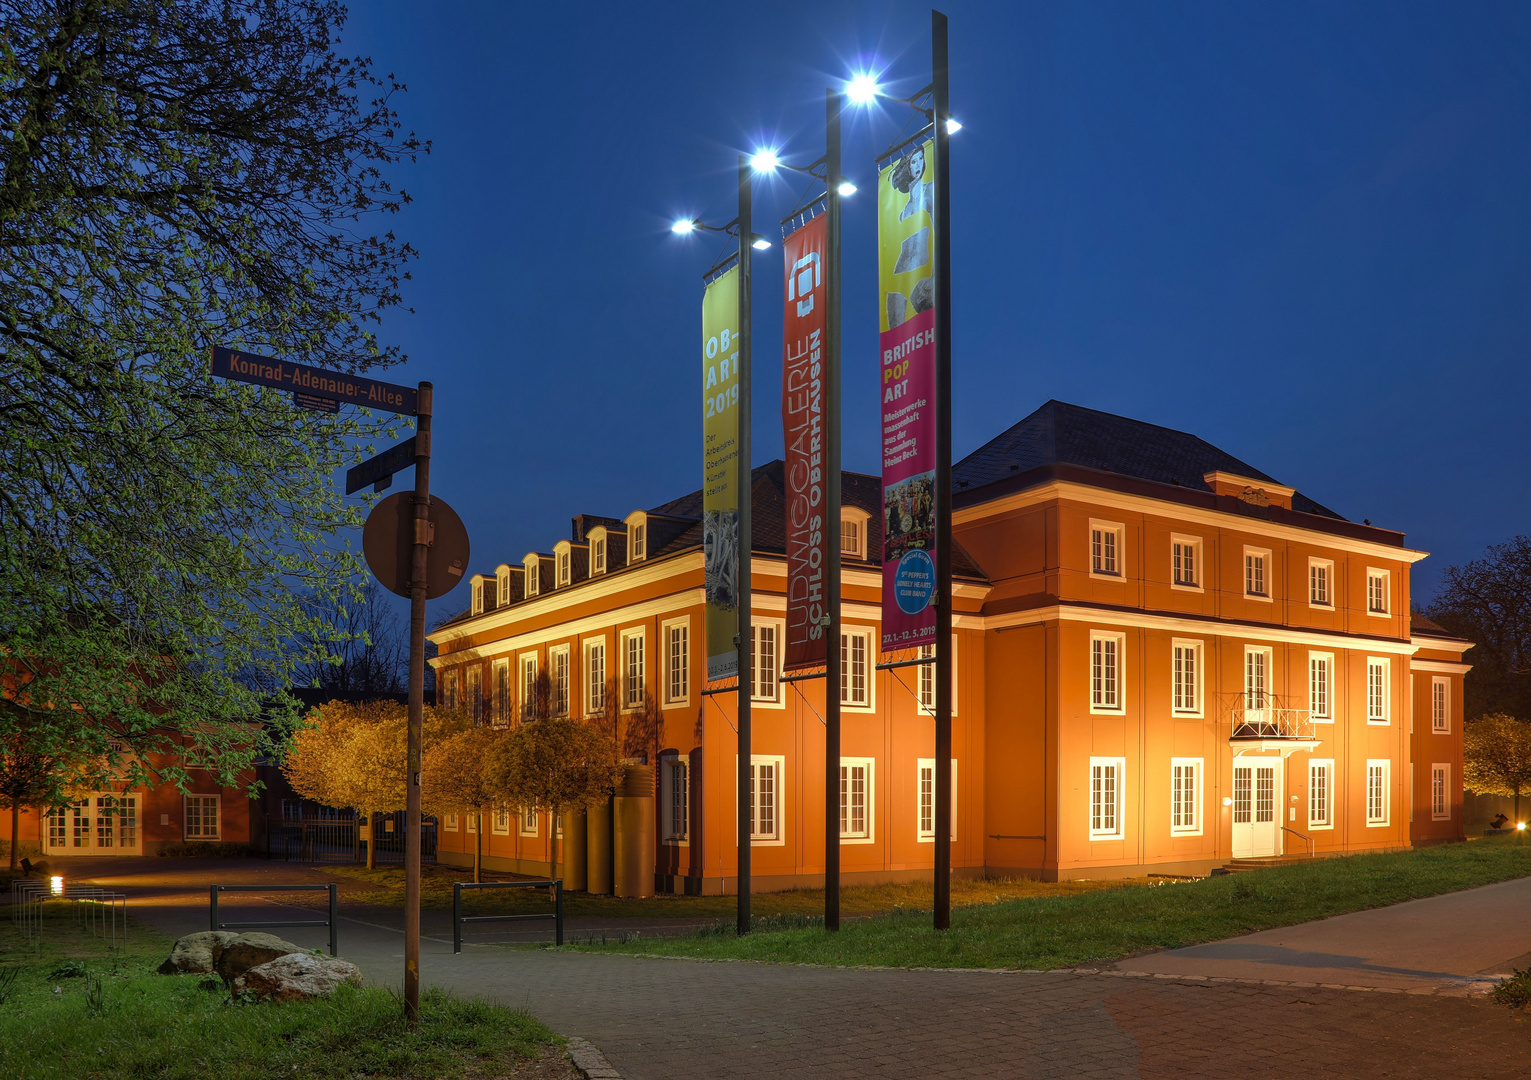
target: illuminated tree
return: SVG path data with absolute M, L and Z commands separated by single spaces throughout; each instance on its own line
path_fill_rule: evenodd
M 1504 714 L 1491 714 L 1466 725 L 1463 738 L 1464 759 L 1463 786 L 1477 793 L 1513 797 L 1515 823 L 1521 823 L 1520 801 L 1523 791 L 1531 791 L 1531 725 Z
M 487 763 L 496 757 L 500 746 L 509 734 L 505 729 L 482 726 L 456 732 L 439 739 L 426 748 L 423 761 L 422 788 L 424 805 L 431 814 L 456 813 L 473 816 L 476 825 L 473 876 L 474 883 L 482 880 L 482 852 L 485 816 L 492 813 L 497 800 L 495 789 L 487 777 Z

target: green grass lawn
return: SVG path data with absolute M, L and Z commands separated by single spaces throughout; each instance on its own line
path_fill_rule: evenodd
M 734 896 L 660 896 L 630 899 L 570 892 L 565 898 L 565 916 L 627 918 L 724 919 L 735 914 L 737 902 Z M 1097 881 L 1050 883 L 1028 880 L 953 880 L 952 903 L 958 907 L 1031 897 L 1060 896 L 1130 887 L 1133 882 Z M 933 888 L 928 881 L 893 885 L 848 887 L 842 890 L 842 911 L 849 917 L 931 906 Z M 515 889 L 465 892 L 464 909 L 473 914 L 510 913 L 550 910 L 550 901 L 546 890 Z M 346 892 L 349 899 L 389 906 L 403 907 L 403 868 L 373 869 L 338 866 L 326 868 L 330 873 L 371 883 L 376 889 Z M 758 915 L 776 917 L 809 917 L 823 912 L 823 893 L 820 888 L 757 894 L 752 900 L 752 910 Z M 471 875 L 452 868 L 439 866 L 422 868 L 422 907 L 429 910 L 451 910 L 453 882 L 471 880 Z
M 51 911 L 40 947 L 21 938 L 9 918 L 0 919 L 0 1078 L 7 1080 L 119 1080 L 138 1077 L 167 1080 L 327 1080 L 510 1076 L 519 1066 L 538 1061 L 538 1076 L 571 1077 L 577 1075 L 561 1057 L 561 1040 L 527 1014 L 431 992 L 422 997 L 422 1023 L 414 1031 L 404 1027 L 400 998 L 385 989 L 344 987 L 332 999 L 284 1004 L 236 1003 L 216 977 L 154 975 L 154 968 L 168 953 L 172 942 L 134 925 L 123 949 L 110 950 L 98 938 L 71 928 L 65 912 Z
M 1531 844 L 1512 836 L 1393 853 L 1337 858 L 1191 882 L 1152 886 L 1141 884 L 1062 895 L 1040 895 L 954 909 L 950 931 L 934 932 L 929 911 L 904 911 L 847 922 L 835 936 L 798 914 L 758 919 L 756 932 L 740 939 L 725 922 L 708 931 L 682 937 L 594 940 L 564 948 L 677 956 L 838 965 L 1047 969 L 1082 965 L 1159 949 L 1180 947 L 1531 875 Z

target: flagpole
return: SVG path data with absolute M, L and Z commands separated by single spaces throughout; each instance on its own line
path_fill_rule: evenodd
M 738 159 L 739 323 L 739 373 L 737 491 L 739 503 L 737 549 L 737 651 L 738 681 L 737 704 L 738 738 L 737 761 L 738 882 L 736 931 L 741 935 L 750 932 L 752 803 L 751 672 L 752 639 L 751 593 L 752 533 L 751 407 L 751 297 L 752 191 L 749 160 L 742 153 Z
M 935 162 L 935 243 L 933 274 L 937 369 L 935 541 L 936 547 L 936 654 L 934 928 L 942 930 L 950 928 L 950 901 L 952 789 L 951 779 L 952 597 L 951 299 L 949 149 L 948 23 L 946 15 L 932 9 L 933 95 Z
M 840 806 L 841 704 L 839 672 L 841 623 L 841 525 L 842 485 L 840 417 L 841 411 L 840 298 L 841 220 L 841 115 L 844 98 L 832 88 L 826 92 L 826 159 L 827 223 L 826 336 L 824 397 L 827 487 L 826 527 L 827 553 L 826 582 L 828 597 L 826 638 L 825 705 L 825 870 L 824 893 L 826 931 L 837 931 L 840 927 Z

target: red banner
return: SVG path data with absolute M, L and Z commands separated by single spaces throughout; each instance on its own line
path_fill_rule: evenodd
M 826 578 L 828 555 L 826 526 L 827 478 L 824 467 L 823 350 L 826 328 L 827 215 L 821 214 L 792 233 L 783 243 L 786 278 L 784 313 L 784 350 L 782 408 L 785 448 L 787 609 L 784 669 L 789 670 L 825 664 L 827 654 L 823 619 L 827 610 Z

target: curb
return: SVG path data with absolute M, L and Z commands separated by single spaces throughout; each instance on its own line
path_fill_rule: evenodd
M 567 1040 L 569 1056 L 584 1080 L 622 1080 L 620 1075 L 598 1049 L 586 1039 L 571 1037 Z

